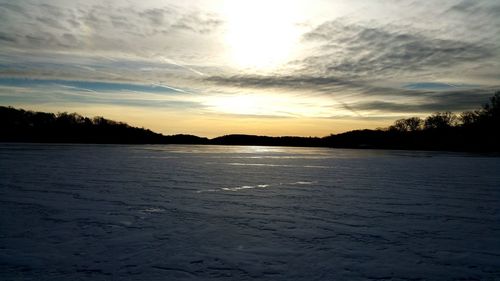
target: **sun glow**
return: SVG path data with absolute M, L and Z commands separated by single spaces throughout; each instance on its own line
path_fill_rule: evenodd
M 333 102 L 323 98 L 315 98 L 278 94 L 251 93 L 253 94 L 239 94 L 214 96 L 205 102 L 205 106 L 214 112 L 227 114 L 240 115 L 264 116 L 271 117 L 327 117 L 331 115 L 332 109 L 336 104 Z
M 295 1 L 274 0 L 270 1 L 263 0 L 243 1 L 228 0 L 224 2 L 224 10 L 227 28 L 225 36 L 225 42 L 229 51 L 229 59 L 231 64 L 237 67 L 242 68 L 261 70 L 272 70 L 278 67 L 290 59 L 294 52 L 300 36 L 300 31 L 297 25 L 299 21 L 299 8 Z
M 262 107 L 259 105 L 261 101 L 258 97 L 247 95 L 237 95 L 233 96 L 214 98 L 210 103 L 209 101 L 209 106 L 217 111 L 226 113 L 235 114 L 251 115 L 258 114 L 262 114 Z

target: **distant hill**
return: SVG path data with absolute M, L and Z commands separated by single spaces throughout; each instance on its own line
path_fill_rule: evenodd
M 321 138 L 315 137 L 302 137 L 288 136 L 278 137 L 260 136 L 252 135 L 232 134 L 218 137 L 211 140 L 210 141 L 211 144 L 225 145 L 255 145 L 278 146 L 302 146 L 306 147 L 313 146 L 324 146 Z
M 500 92 L 496 92 L 481 109 L 462 113 L 457 115 L 450 112 L 436 113 L 424 119 L 413 117 L 405 119 L 396 120 L 393 125 L 385 129 L 371 130 L 357 130 L 324 137 L 300 137 L 290 136 L 276 137 L 236 134 L 222 136 L 211 139 L 190 135 L 173 135 L 167 136 L 142 128 L 132 127 L 124 123 L 110 120 L 100 117 L 88 118 L 75 113 L 60 113 L 56 114 L 30 111 L 0 106 L 0 142 L 44 142 L 67 143 L 105 143 L 128 144 L 194 144 L 239 145 L 294 146 L 317 147 L 398 149 L 429 150 L 472 151 L 500 152 Z

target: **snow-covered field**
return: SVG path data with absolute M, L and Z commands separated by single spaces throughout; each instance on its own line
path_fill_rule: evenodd
M 264 147 L 192 146 L 167 146 L 0 144 L 0 280 L 367 280 L 376 279 L 399 280 L 500 280 L 500 158 L 456 153 Z

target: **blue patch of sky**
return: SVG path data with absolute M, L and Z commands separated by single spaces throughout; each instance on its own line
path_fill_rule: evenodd
M 437 90 L 435 91 L 443 90 L 441 91 L 448 90 L 456 89 L 473 88 L 477 86 L 478 85 L 462 84 L 441 83 L 435 82 L 417 82 L 419 83 L 415 83 L 407 84 L 403 86 L 405 89 L 414 90 Z
M 159 100 L 141 99 L 139 95 L 124 98 L 119 96 L 113 97 L 113 95 L 98 95 L 83 91 L 71 91 L 56 89 L 49 91 L 38 88 L 32 88 L 27 92 L 20 94 L 7 90 L 3 90 L 0 86 L 0 105 L 5 106 L 11 106 L 22 107 L 28 105 L 34 105 L 47 104 L 54 105 L 58 104 L 64 107 L 67 104 L 105 105 L 126 106 L 158 108 L 183 109 L 194 108 L 199 108 L 203 106 L 198 102 L 186 101 Z
M 87 90 L 99 92 L 110 91 L 116 92 L 119 91 L 130 91 L 152 93 L 175 93 L 180 91 L 166 86 L 153 84 L 149 85 L 141 84 L 123 83 L 109 82 L 87 81 L 65 80 L 59 80 L 51 79 L 53 80 L 36 79 L 14 78 L 0 78 L 0 85 L 15 87 L 29 87 L 52 86 L 64 86 L 74 88 L 74 90 Z
M 21 108 L 28 105 L 40 105 L 45 104 L 52 105 L 61 105 L 61 109 L 64 110 L 64 106 L 68 104 L 102 105 L 127 106 L 147 108 L 178 109 L 184 110 L 185 109 L 200 108 L 203 106 L 195 102 L 171 101 L 153 101 L 134 99 L 126 99 L 122 100 L 110 99 L 95 99 L 83 97 L 68 97 L 61 94 L 51 94 L 51 96 L 38 96 L 34 95 L 27 99 L 26 97 L 18 96 L 0 96 L 0 106 L 12 106 Z

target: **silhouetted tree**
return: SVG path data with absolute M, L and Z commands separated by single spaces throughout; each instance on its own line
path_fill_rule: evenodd
M 437 112 L 430 116 L 425 119 L 424 126 L 425 129 L 444 129 L 449 128 L 455 125 L 456 125 L 457 118 L 456 115 L 450 112 L 442 112 L 444 113 Z
M 19 142 L 59 142 L 100 143 L 180 143 L 184 142 L 191 143 L 206 143 L 207 139 L 194 136 L 164 136 L 145 129 L 131 127 L 125 123 L 112 121 L 102 117 L 88 118 L 75 113 L 62 112 L 57 114 L 27 111 L 13 108 L 0 106 L 0 141 Z
M 420 130 L 423 122 L 419 117 L 410 117 L 412 118 L 402 119 L 396 120 L 394 124 L 388 128 L 391 130 L 402 132 L 410 132 Z
M 473 126 L 479 122 L 480 120 L 481 115 L 481 111 L 475 110 L 477 111 L 466 111 L 461 113 L 458 118 L 462 126 L 464 126 L 468 127 Z
M 500 118 L 500 91 L 498 91 L 490 98 L 489 103 L 488 103 L 483 106 L 484 114 L 488 119 L 499 122 Z

